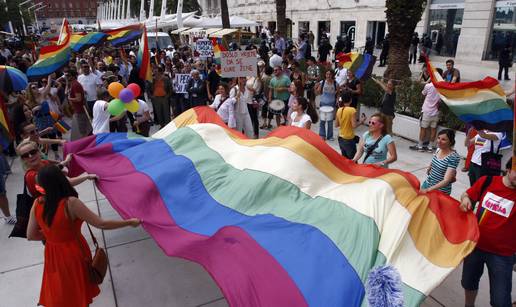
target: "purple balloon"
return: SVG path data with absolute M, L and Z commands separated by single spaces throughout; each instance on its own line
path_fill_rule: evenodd
M 129 89 L 125 88 L 121 90 L 119 94 L 119 98 L 122 102 L 126 103 L 130 103 L 134 98 L 134 93 Z

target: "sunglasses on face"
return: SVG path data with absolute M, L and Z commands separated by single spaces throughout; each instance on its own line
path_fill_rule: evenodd
M 29 151 L 20 155 L 22 159 L 26 159 L 30 157 L 34 156 L 39 153 L 38 149 L 33 149 Z
M 369 125 L 373 125 L 374 126 L 380 123 L 381 122 L 375 121 L 369 121 Z

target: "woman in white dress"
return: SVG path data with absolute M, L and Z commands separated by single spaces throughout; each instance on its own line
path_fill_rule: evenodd
M 236 89 L 236 93 L 235 97 L 236 101 L 235 107 L 236 125 L 236 130 L 243 133 L 249 137 L 253 137 L 253 128 L 247 104 L 252 104 L 253 95 L 252 91 L 248 89 L 246 85 L 247 81 L 245 77 L 240 77 L 237 81 L 237 85 L 232 89 Z
M 235 105 L 235 100 L 233 97 L 229 97 L 229 90 L 227 84 L 219 84 L 214 100 L 210 107 L 216 110 L 217 113 L 221 118 L 228 126 L 230 128 L 236 128 Z
M 310 103 L 303 97 L 297 97 L 292 103 L 292 112 L 289 119 L 289 126 L 294 126 L 302 128 L 310 129 L 312 123 L 315 124 L 318 120 L 318 116 L 316 111 L 312 108 Z

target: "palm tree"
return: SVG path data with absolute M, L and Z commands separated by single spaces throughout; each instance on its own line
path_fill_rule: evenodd
M 227 0 L 220 0 L 220 6 L 221 12 L 222 24 L 223 28 L 230 28 L 230 22 L 228 8 Z
M 408 56 L 411 39 L 417 24 L 420 21 L 427 2 L 426 0 L 386 0 L 386 15 L 389 32 L 389 45 L 388 66 L 383 77 L 397 79 L 407 78 L 411 76 L 411 72 L 408 65 Z
M 286 0 L 276 0 L 276 4 L 277 22 L 277 30 L 280 34 L 281 36 L 285 36 L 286 34 L 287 29 L 286 16 Z

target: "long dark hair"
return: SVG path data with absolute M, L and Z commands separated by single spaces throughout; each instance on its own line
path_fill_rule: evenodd
M 312 104 L 308 102 L 308 100 L 303 97 L 296 97 L 296 99 L 298 103 L 307 114 L 308 115 L 309 115 L 313 124 L 317 123 L 319 119 L 318 115 Z
M 43 214 L 43 218 L 47 225 L 50 227 L 58 207 L 59 201 L 64 198 L 72 196 L 78 197 L 78 193 L 76 191 L 62 172 L 56 165 L 47 165 L 38 172 L 37 179 L 38 184 L 45 190 L 44 198 L 45 202 Z

